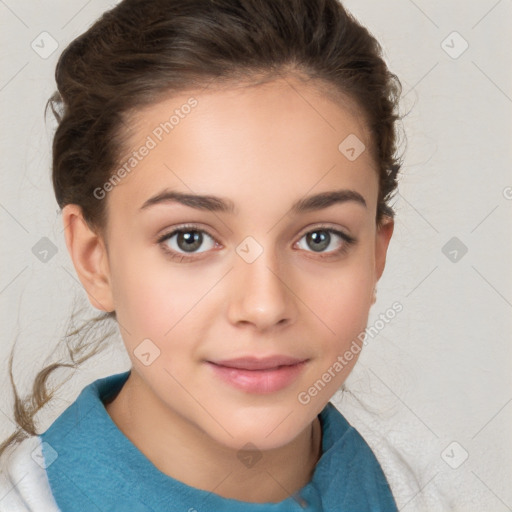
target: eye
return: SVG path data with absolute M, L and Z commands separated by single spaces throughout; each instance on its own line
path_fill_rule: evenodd
M 196 254 L 208 251 L 217 245 L 215 239 L 205 231 L 194 226 L 183 226 L 164 235 L 158 239 L 158 243 L 161 245 L 165 252 L 169 254 L 172 258 L 180 259 L 180 260 L 189 258 L 194 256 L 187 256 L 187 254 Z M 197 250 L 204 245 L 205 240 L 210 242 L 206 244 L 206 248 L 202 251 Z
M 307 245 L 313 249 L 311 252 L 319 253 L 321 257 L 326 257 L 339 255 L 348 251 L 351 245 L 355 244 L 356 239 L 338 230 L 322 226 L 316 228 L 307 232 L 301 239 L 305 239 Z M 328 255 L 323 256 L 324 252 L 329 253 Z M 326 251 L 330 246 L 332 250 Z M 300 241 L 296 243 L 300 244 Z
M 217 244 L 215 239 L 210 234 L 196 226 L 182 226 L 165 234 L 160 237 L 157 242 L 171 259 L 182 261 L 187 260 L 191 261 L 195 259 L 196 255 L 213 249 Z M 319 226 L 305 233 L 297 243 L 300 247 L 301 240 L 305 239 L 307 245 L 312 248 L 312 252 L 305 248 L 306 252 L 311 252 L 318 253 L 320 258 L 336 257 L 348 251 L 350 247 L 356 243 L 356 239 L 336 229 L 324 226 Z M 326 251 L 330 246 L 332 250 Z M 205 241 L 208 242 L 204 248 Z M 204 250 L 199 250 L 202 246 Z M 298 248 L 304 249 L 304 246 Z

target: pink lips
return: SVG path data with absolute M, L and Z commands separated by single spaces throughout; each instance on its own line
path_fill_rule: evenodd
M 270 393 L 278 391 L 284 388 L 293 382 L 304 368 L 307 359 L 300 359 L 287 356 L 278 355 L 264 358 L 245 357 L 227 360 L 215 361 L 206 361 L 216 375 L 233 386 L 244 391 L 252 393 Z

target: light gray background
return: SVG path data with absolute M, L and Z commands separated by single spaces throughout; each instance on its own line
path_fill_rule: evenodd
M 396 202 L 397 215 L 395 233 L 390 246 L 386 271 L 378 286 L 377 302 L 371 311 L 369 326 L 397 300 L 404 308 L 365 348 L 347 383 L 355 394 L 378 411 L 374 417 L 350 398 L 332 399 L 370 444 L 386 468 L 390 442 L 420 475 L 415 489 L 391 474 L 390 480 L 401 511 L 425 510 L 422 499 L 445 489 L 454 504 L 446 510 L 503 512 L 512 509 L 512 367 L 511 320 L 512 307 L 511 238 L 512 200 L 511 147 L 512 91 L 512 6 L 510 0 L 451 1 L 437 0 L 346 0 L 345 5 L 382 42 L 390 69 L 399 75 L 404 87 L 402 112 L 410 111 L 404 121 L 407 143 L 405 163 Z M 12 432 L 12 400 L 6 362 L 14 339 L 18 339 L 14 370 L 20 393 L 28 393 L 36 371 L 64 353 L 58 345 L 76 294 L 84 297 L 65 247 L 61 223 L 50 182 L 50 153 L 53 122 L 44 123 L 43 107 L 54 89 L 54 69 L 59 54 L 69 41 L 84 31 L 112 2 L 100 1 L 0 0 L 2 74 L 0 78 L 1 134 L 0 220 L 2 232 L 0 290 L 1 311 L 0 432 L 3 438 Z M 87 362 L 58 394 L 58 398 L 37 417 L 44 430 L 89 381 L 128 369 L 130 361 L 118 339 L 109 350 Z M 45 262 L 37 258 L 31 249 L 45 236 L 57 246 L 57 253 Z M 43 59 L 31 46 L 34 40 L 41 52 L 49 50 L 49 38 L 42 45 L 40 33 L 48 32 L 59 45 L 55 52 Z M 69 378 L 73 372 L 59 369 L 55 382 Z M 442 249 L 455 236 L 457 245 Z M 469 46 L 460 56 L 465 40 Z

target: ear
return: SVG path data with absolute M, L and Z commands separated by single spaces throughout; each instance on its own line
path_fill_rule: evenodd
M 74 265 L 75 269 L 93 307 L 105 311 L 110 312 L 114 310 L 113 299 L 111 288 L 110 272 L 108 262 L 108 255 L 104 241 L 101 235 L 90 228 L 83 217 L 81 207 L 75 204 L 69 204 L 64 207 L 62 211 L 66 245 Z
M 376 282 L 380 279 L 385 267 L 387 251 L 394 228 L 394 219 L 388 216 L 384 216 L 382 221 L 377 228 L 375 246 L 375 270 Z

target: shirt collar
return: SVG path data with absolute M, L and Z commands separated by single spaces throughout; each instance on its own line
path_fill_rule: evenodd
M 178 511 L 201 512 L 207 510 L 250 512 L 303 512 L 324 510 L 322 503 L 328 493 L 338 496 L 334 500 L 349 493 L 346 469 L 340 462 L 339 453 L 343 446 L 343 455 L 350 460 L 356 456 L 354 438 L 380 479 L 380 467 L 369 447 L 330 401 L 319 414 L 322 431 L 322 454 L 315 468 L 311 481 L 294 496 L 277 503 L 249 503 L 222 497 L 214 493 L 192 487 L 161 472 L 151 462 L 122 432 L 108 415 L 103 402 L 117 394 L 129 377 L 131 370 L 124 372 L 96 380 L 84 388 L 74 403 L 69 406 L 40 437 L 43 442 L 43 454 L 50 463 L 46 469 L 53 494 L 59 506 L 65 506 L 66 512 L 74 510 L 106 510 L 129 510 L 133 512 Z M 358 494 L 364 491 L 357 485 Z

